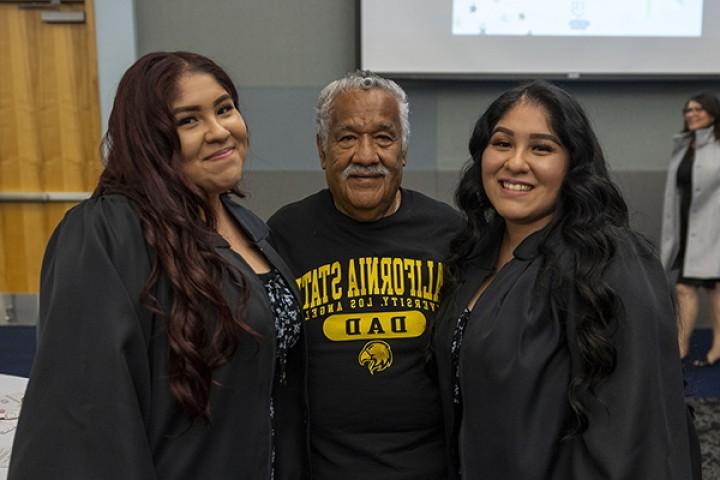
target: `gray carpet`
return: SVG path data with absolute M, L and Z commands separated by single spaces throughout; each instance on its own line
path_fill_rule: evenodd
M 702 456 L 703 480 L 720 480 L 720 398 L 693 398 L 688 401 L 695 409 L 695 423 L 700 441 Z

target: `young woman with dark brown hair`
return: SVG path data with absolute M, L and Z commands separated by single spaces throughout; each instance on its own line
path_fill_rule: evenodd
M 239 203 L 237 191 L 248 146 L 247 126 L 238 108 L 238 93 L 226 73 L 212 61 L 197 54 L 158 52 L 143 56 L 126 72 L 119 85 L 105 141 L 108 163 L 91 198 L 69 211 L 52 236 L 43 263 L 40 294 L 39 344 L 17 432 L 9 473 L 9 479 L 234 479 L 303 478 L 305 449 L 302 404 L 301 319 L 293 277 L 267 241 L 267 226 Z

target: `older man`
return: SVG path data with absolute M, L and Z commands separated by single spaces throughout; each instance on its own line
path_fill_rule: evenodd
M 309 352 L 308 390 L 313 479 L 369 479 L 398 480 L 441 479 L 446 477 L 445 444 L 436 384 L 425 370 L 425 349 L 433 314 L 437 310 L 443 278 L 443 260 L 448 254 L 449 242 L 461 226 L 461 216 L 449 206 L 400 186 L 406 159 L 409 132 L 407 95 L 396 83 L 366 72 L 351 74 L 326 86 L 321 92 L 316 110 L 317 148 L 329 188 L 282 208 L 269 220 L 275 245 L 293 270 L 301 291 Z

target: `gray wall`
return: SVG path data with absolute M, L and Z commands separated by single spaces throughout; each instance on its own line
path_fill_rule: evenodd
M 101 118 L 101 131 L 105 132 L 117 85 L 123 73 L 137 58 L 137 38 L 135 26 L 134 0 L 94 0 L 97 63 L 99 99 Z
M 312 110 L 315 98 L 324 84 L 355 68 L 357 45 L 355 0 L 306 0 L 295 2 L 276 0 L 204 0 L 136 0 L 135 5 L 138 54 L 159 50 L 188 49 L 212 56 L 231 73 L 240 90 L 241 108 L 250 126 L 251 151 L 244 181 L 250 207 L 265 218 L 280 206 L 317 190 L 324 184 L 314 147 Z M 585 106 L 607 155 L 614 176 L 631 207 L 633 225 L 655 242 L 659 236 L 662 193 L 672 134 L 681 128 L 681 107 L 688 96 L 699 90 L 720 91 L 719 81 L 664 81 L 568 82 L 564 84 Z M 450 202 L 459 169 L 467 157 L 466 145 L 473 122 L 490 102 L 513 82 L 451 81 L 414 81 L 400 81 L 410 95 L 412 135 L 405 185 Z

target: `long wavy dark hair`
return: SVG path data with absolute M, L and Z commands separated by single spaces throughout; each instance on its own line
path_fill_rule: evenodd
M 683 113 L 688 106 L 689 102 L 694 101 L 700 104 L 703 109 L 710 115 L 713 117 L 713 132 L 716 140 L 720 140 L 720 100 L 713 94 L 703 92 L 694 95 L 687 100 L 683 108 Z M 685 117 L 683 120 L 683 128 L 682 132 L 690 132 Z
M 568 338 L 571 350 L 578 353 L 573 377 L 569 383 L 568 402 L 574 413 L 575 423 L 569 430 L 568 435 L 580 434 L 587 429 L 588 421 L 586 403 L 587 395 L 594 395 L 595 388 L 614 371 L 617 356 L 612 336 L 624 313 L 619 299 L 607 283 L 605 273 L 616 247 L 616 240 L 621 231 L 629 229 L 627 207 L 618 189 L 610 179 L 601 147 L 581 106 L 563 89 L 544 81 L 534 81 L 505 92 L 491 104 L 475 125 L 469 144 L 471 159 L 465 168 L 455 195 L 456 203 L 466 215 L 467 221 L 464 229 L 452 242 L 448 268 L 451 280 L 457 281 L 463 263 L 480 247 L 498 241 L 497 235 L 502 235 L 504 222 L 495 212 L 483 189 L 481 168 L 482 154 L 489 143 L 494 126 L 512 107 L 523 101 L 541 106 L 546 112 L 553 132 L 558 136 L 568 155 L 569 163 L 549 230 L 559 231 L 568 249 L 557 254 L 544 247 L 542 251 L 546 259 L 543 272 L 556 279 L 551 290 L 555 304 L 567 312 L 567 288 L 574 288 L 577 303 L 573 318 L 569 319 L 575 326 L 575 338 Z M 560 255 L 568 255 L 569 261 L 560 266 Z
M 236 349 L 242 332 L 257 335 L 239 315 L 247 294 L 244 280 L 240 272 L 228 269 L 213 247 L 216 219 L 205 192 L 183 174 L 181 166 L 180 143 L 171 104 L 178 94 L 177 87 L 180 77 L 188 73 L 204 73 L 210 75 L 229 93 L 237 109 L 238 94 L 228 75 L 209 58 L 187 52 L 155 52 L 144 56 L 128 69 L 119 83 L 105 138 L 103 142 L 107 163 L 93 196 L 117 193 L 129 198 L 140 218 L 146 242 L 157 254 L 140 299 L 144 306 L 165 319 L 169 345 L 169 377 L 172 393 L 182 407 L 191 417 L 210 419 L 209 397 L 213 370 L 226 363 Z M 153 292 L 162 274 L 168 279 L 172 289 L 172 303 L 166 312 Z M 241 290 L 241 305 L 228 305 L 221 291 L 222 277 L 231 279 Z

